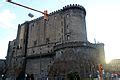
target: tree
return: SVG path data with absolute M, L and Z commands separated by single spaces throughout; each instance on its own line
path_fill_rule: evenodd
M 72 72 L 67 75 L 67 76 L 69 80 L 80 80 L 80 78 L 78 72 Z

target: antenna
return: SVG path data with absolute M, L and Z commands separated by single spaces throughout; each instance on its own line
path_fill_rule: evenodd
M 94 41 L 96 45 L 96 39 L 94 37 Z

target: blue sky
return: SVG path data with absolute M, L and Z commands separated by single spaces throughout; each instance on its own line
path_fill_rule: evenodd
M 49 13 L 56 10 L 60 9 L 66 5 L 73 4 L 79 4 L 85 7 L 87 12 L 86 19 L 86 23 L 88 39 L 90 42 L 94 43 L 94 39 L 96 39 L 97 42 L 101 42 L 105 44 L 105 54 L 107 62 L 111 60 L 111 59 L 118 58 L 116 59 L 120 58 L 120 51 L 119 47 L 120 43 L 120 36 L 119 38 L 120 30 L 120 0 L 12 0 L 15 2 L 19 3 L 32 7 L 41 11 L 48 10 Z M 7 52 L 8 42 L 14 39 L 15 39 L 17 32 L 17 25 L 23 23 L 23 22 L 31 20 L 31 19 L 31 18 L 27 16 L 29 12 L 35 15 L 35 17 L 33 18 L 32 19 L 36 18 L 42 16 L 42 14 L 29 10 L 23 8 L 6 2 L 6 0 L 0 0 L 0 57 L 1 59 L 5 57 Z

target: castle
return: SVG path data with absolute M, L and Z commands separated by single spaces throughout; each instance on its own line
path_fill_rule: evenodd
M 86 12 L 85 8 L 79 5 L 75 4 L 71 5 L 68 5 L 64 7 L 60 10 L 53 12 L 49 14 L 49 20 L 47 21 L 42 18 L 44 17 L 41 17 L 31 21 L 27 21 L 23 24 L 19 24 L 18 27 L 17 36 L 15 40 L 9 42 L 8 51 L 6 59 L 6 64 L 7 62 L 6 69 L 6 78 L 10 80 L 24 80 L 25 77 L 28 78 L 30 77 L 35 79 L 33 80 L 68 80 L 73 76 L 77 78 L 76 80 L 90 77 L 90 76 L 95 77 L 99 74 L 97 72 L 98 68 L 98 64 L 105 64 L 104 44 L 102 43 L 90 43 L 87 39 L 86 22 L 85 20 Z

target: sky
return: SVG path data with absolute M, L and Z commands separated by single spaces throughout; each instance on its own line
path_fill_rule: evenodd
M 104 47 L 105 52 L 106 62 L 108 62 L 113 59 L 120 59 L 120 51 L 119 47 L 120 43 L 120 36 L 119 38 L 120 30 L 120 0 L 13 0 L 11 1 L 15 2 L 31 7 L 41 11 L 48 10 L 49 14 L 50 13 L 59 9 L 60 9 L 65 6 L 71 4 L 77 4 L 81 5 L 85 7 L 87 13 L 86 16 L 86 23 L 87 31 L 88 41 L 94 43 L 96 39 L 97 44 L 98 43 L 104 43 L 105 46 Z M 16 38 L 18 25 L 24 23 L 25 21 L 29 21 L 31 20 L 39 17 L 43 15 L 42 14 L 26 9 L 9 3 L 4 0 L 0 0 L 0 59 L 4 59 L 6 57 L 8 46 L 8 42 L 11 41 Z M 28 14 L 30 13 L 34 14 L 34 18 L 32 18 L 28 17 Z

